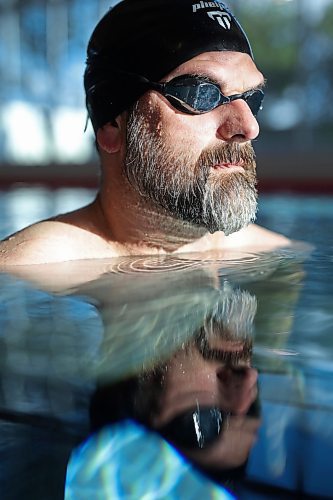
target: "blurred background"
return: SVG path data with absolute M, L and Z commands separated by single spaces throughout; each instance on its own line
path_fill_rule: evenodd
M 82 80 L 87 42 L 96 23 L 115 1 L 109 0 L 0 0 L 0 188 L 4 190 L 19 185 L 40 184 L 51 187 L 66 187 L 93 188 L 98 184 L 98 160 L 95 153 L 93 133 L 90 124 L 85 133 L 86 115 Z M 333 0 L 230 0 L 228 4 L 242 22 L 252 43 L 257 64 L 267 78 L 267 92 L 260 120 L 262 133 L 255 145 L 258 158 L 259 188 L 264 191 L 273 190 L 324 192 L 333 192 L 333 172 L 331 165 L 333 122 Z

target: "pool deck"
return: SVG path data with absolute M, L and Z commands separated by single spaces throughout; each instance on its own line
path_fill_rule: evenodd
M 333 173 L 330 154 L 300 153 L 285 154 L 281 152 L 275 153 L 263 153 L 257 154 L 259 188 L 261 192 L 288 191 L 307 193 L 333 193 Z M 18 184 L 41 185 L 51 188 L 68 187 L 75 187 L 96 188 L 99 183 L 98 159 L 97 161 L 82 165 L 72 164 L 51 164 L 42 166 L 5 164 L 0 165 L 0 188 L 5 189 Z

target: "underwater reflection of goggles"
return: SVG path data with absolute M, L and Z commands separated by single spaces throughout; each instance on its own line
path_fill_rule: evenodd
M 175 445 L 188 449 L 203 449 L 213 444 L 218 439 L 222 432 L 227 426 L 230 413 L 224 412 L 218 408 L 206 407 L 203 407 L 187 411 L 183 414 L 178 416 L 170 422 L 159 429 L 163 437 Z
M 264 92 L 260 89 L 253 89 L 242 93 L 229 96 L 224 95 L 217 84 L 208 80 L 207 78 L 188 75 L 182 75 L 164 83 L 149 82 L 151 88 L 162 94 L 176 109 L 189 114 L 201 114 L 206 113 L 222 105 L 227 104 L 239 99 L 244 100 L 248 105 L 253 115 L 256 116 L 262 107 L 262 103 L 264 96 Z

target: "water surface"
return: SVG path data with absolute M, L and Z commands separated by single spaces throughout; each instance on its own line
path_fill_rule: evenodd
M 0 329 L 1 493 L 4 498 L 107 498 L 139 498 L 150 492 L 152 498 L 199 498 L 224 498 L 225 488 L 238 498 L 331 498 L 333 490 L 333 420 L 332 265 L 331 201 L 325 197 L 322 204 L 283 197 L 270 197 L 262 201 L 261 222 L 299 240 L 312 240 L 314 248 L 299 245 L 267 254 L 244 254 L 225 261 L 215 256 L 193 254 L 161 258 L 128 258 L 20 268 L 13 273 L 0 275 Z

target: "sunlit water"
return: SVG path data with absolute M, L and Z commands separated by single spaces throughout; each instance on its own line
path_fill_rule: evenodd
M 227 498 L 226 489 L 237 498 L 333 497 L 333 340 L 333 270 L 332 200 L 328 198 L 300 198 L 269 196 L 261 201 L 260 220 L 266 226 L 284 233 L 296 240 L 311 241 L 313 249 L 299 244 L 268 254 L 240 254 L 234 260 L 222 261 L 220 256 L 185 255 L 167 258 L 123 258 L 110 261 L 84 262 L 17 269 L 15 275 L 0 274 L 0 393 L 1 431 L 0 499 L 54 499 L 157 498 Z

